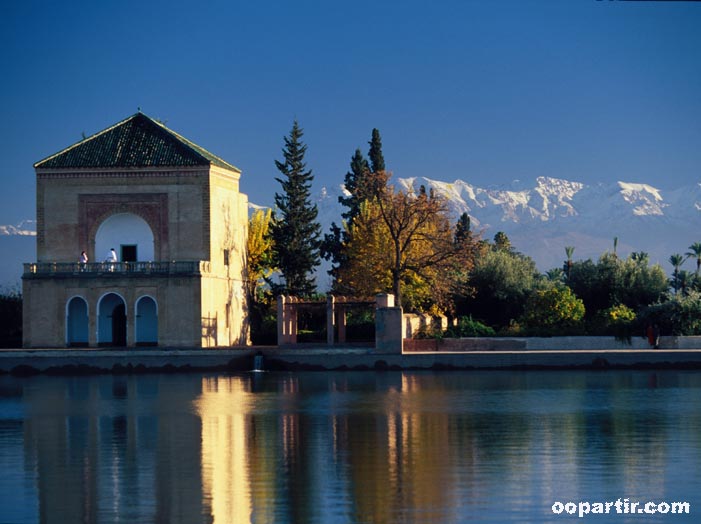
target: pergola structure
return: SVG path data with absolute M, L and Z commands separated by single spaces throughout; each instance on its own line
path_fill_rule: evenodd
M 388 295 L 379 295 L 374 299 L 366 299 L 329 295 L 325 301 L 304 300 L 297 297 L 280 295 L 277 300 L 277 307 L 278 345 L 292 345 L 297 344 L 298 324 L 298 315 L 300 311 L 326 307 L 327 345 L 344 344 L 346 341 L 346 327 L 347 313 L 351 308 L 370 307 L 387 307 L 380 297 L 384 297 Z M 334 335 L 337 330 L 337 337 Z

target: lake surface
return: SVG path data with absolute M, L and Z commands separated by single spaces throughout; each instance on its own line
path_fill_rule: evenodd
M 549 522 L 699 522 L 701 513 L 701 373 L 673 371 L 538 372 L 367 372 L 211 374 L 162 374 L 74 377 L 0 377 L 0 523 L 65 522 L 274 523 Z M 578 516 L 552 512 L 554 502 L 615 502 L 618 498 L 643 503 L 689 502 L 691 514 L 619 514 Z

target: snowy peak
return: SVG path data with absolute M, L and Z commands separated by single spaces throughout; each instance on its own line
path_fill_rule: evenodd
M 572 202 L 575 195 L 585 187 L 581 183 L 546 177 L 539 177 L 532 188 L 525 187 L 520 181 L 514 181 L 509 188 L 478 188 L 460 179 L 450 183 L 433 180 L 422 176 L 413 178 L 399 179 L 395 182 L 399 189 L 416 191 L 422 185 L 433 190 L 447 200 L 452 210 L 458 214 L 468 212 L 477 223 L 492 224 L 502 222 L 526 223 L 536 221 L 548 221 L 558 217 L 572 216 L 578 214 Z
M 644 184 L 639 184 L 618 182 L 621 195 L 626 202 L 631 205 L 633 214 L 640 216 L 660 216 L 664 215 L 664 208 L 670 206 L 664 202 L 659 190 L 651 186 Z
M 36 236 L 36 222 L 33 220 L 25 220 L 16 225 L 0 225 L 0 236 Z

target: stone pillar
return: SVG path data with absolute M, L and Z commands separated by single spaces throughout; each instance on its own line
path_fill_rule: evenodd
M 395 306 L 394 301 L 395 298 L 393 294 L 386 293 L 376 294 L 376 308 L 386 308 Z
M 296 297 L 287 296 L 287 308 L 288 312 L 287 316 L 289 323 L 289 344 L 297 344 L 297 334 L 298 326 L 297 317 L 298 309 L 296 305 L 297 299 Z
M 287 336 L 286 301 L 286 297 L 283 295 L 279 295 L 277 298 L 277 345 L 283 345 L 287 343 Z
M 326 319 L 327 339 L 327 343 L 330 347 L 334 345 L 334 322 L 335 310 L 334 306 L 335 302 L 335 297 L 330 294 L 327 297 Z
M 127 330 L 126 335 L 126 346 L 130 348 L 136 347 L 136 305 L 133 300 L 129 300 L 125 305 L 126 325 Z M 125 296 L 129 296 L 129 294 L 125 293 Z
M 402 353 L 403 349 L 403 343 L 402 320 L 403 313 L 401 307 L 394 307 L 394 296 L 390 294 L 376 296 L 376 304 L 377 306 L 375 314 L 376 320 L 375 353 Z
M 338 339 L 338 343 L 342 344 L 346 342 L 346 309 L 344 305 L 337 308 L 337 319 Z
M 97 303 L 95 300 L 95 296 L 90 293 L 86 293 L 88 305 L 88 347 L 93 348 L 98 347 L 97 337 L 98 325 L 98 312 Z

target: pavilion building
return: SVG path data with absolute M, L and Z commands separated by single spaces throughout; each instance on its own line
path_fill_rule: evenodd
M 25 264 L 23 276 L 23 346 L 28 348 L 51 347 L 124 347 L 151 346 L 189 348 L 227 347 L 249 343 L 248 312 L 244 282 L 246 277 L 247 196 L 239 192 L 240 170 L 140 112 L 35 164 L 37 188 L 37 261 Z M 88 262 L 80 261 L 83 250 Z

